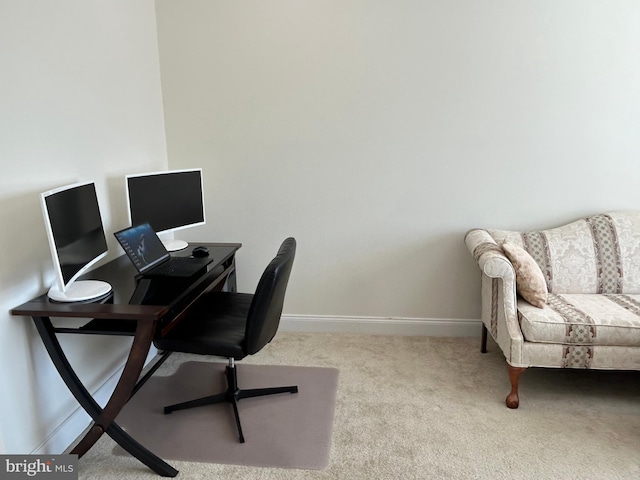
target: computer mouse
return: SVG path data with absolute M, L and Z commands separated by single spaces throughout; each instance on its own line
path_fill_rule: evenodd
M 195 257 L 206 257 L 209 255 L 209 251 L 207 247 L 203 246 L 196 246 L 192 251 L 192 255 Z

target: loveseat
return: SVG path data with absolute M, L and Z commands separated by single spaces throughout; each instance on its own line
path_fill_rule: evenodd
M 591 216 L 551 229 L 525 232 L 490 229 L 472 229 L 465 236 L 465 243 L 481 270 L 481 287 L 482 351 L 486 353 L 487 331 L 505 355 L 511 388 L 505 402 L 510 409 L 519 406 L 518 384 L 521 374 L 529 367 L 632 370 L 640 370 L 640 211 L 620 211 Z

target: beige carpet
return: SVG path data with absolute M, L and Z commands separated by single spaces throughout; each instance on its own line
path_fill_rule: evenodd
M 503 403 L 509 387 L 503 356 L 491 341 L 487 355 L 479 352 L 479 338 L 458 338 L 370 336 L 339 334 L 300 334 L 279 332 L 273 342 L 258 354 L 242 361 L 251 364 L 337 367 L 340 372 L 329 466 L 322 470 L 285 469 L 188 462 L 171 462 L 180 472 L 177 479 L 327 480 L 416 479 L 473 479 L 486 480 L 595 479 L 638 480 L 640 476 L 640 372 L 618 372 L 530 369 L 521 378 L 521 404 L 519 410 L 508 410 Z M 105 436 L 79 462 L 79 475 L 81 479 L 120 480 L 156 479 L 160 478 L 135 459 L 113 455 L 114 442 Z M 160 370 L 160 375 L 170 375 L 182 361 L 201 361 L 203 357 L 174 355 Z
M 147 448 L 165 460 L 174 460 L 285 468 L 322 469 L 328 465 L 338 378 L 338 370 L 334 368 L 256 365 L 237 363 L 239 388 L 261 388 L 296 385 L 300 388 L 297 394 L 288 393 L 240 400 L 238 407 L 246 443 L 240 444 L 231 403 L 223 403 L 174 412 L 168 415 L 163 414 L 163 406 L 203 397 L 224 391 L 226 387 L 224 372 L 226 363 L 199 362 L 191 361 L 181 365 L 172 376 L 153 376 L 127 405 L 118 418 L 118 424 Z M 130 455 L 118 446 L 113 452 L 120 455 Z

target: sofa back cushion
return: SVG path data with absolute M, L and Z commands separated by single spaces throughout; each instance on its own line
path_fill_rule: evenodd
M 522 247 L 533 257 L 540 267 L 545 277 L 549 293 L 583 293 L 630 294 L 640 293 L 640 212 L 632 211 L 624 211 L 596 215 L 578 220 L 560 227 L 539 231 L 523 232 L 487 229 L 489 233 L 499 245 L 506 240 Z

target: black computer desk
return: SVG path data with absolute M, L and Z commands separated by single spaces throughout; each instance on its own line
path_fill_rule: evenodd
M 65 383 L 76 399 L 93 420 L 93 425 L 71 452 L 81 458 L 105 432 L 123 448 L 161 476 L 175 477 L 178 471 L 139 443 L 119 427 L 115 421 L 117 415 L 132 396 L 155 371 L 169 355 L 164 355 L 141 377 L 145 361 L 155 336 L 164 334 L 182 319 L 193 303 L 205 293 L 212 290 L 222 290 L 235 291 L 235 253 L 242 245 L 238 243 L 215 244 L 193 243 L 186 249 L 173 254 L 188 256 L 195 245 L 206 245 L 213 260 L 202 273 L 189 279 L 152 279 L 139 276 L 128 258 L 124 255 L 86 274 L 83 279 L 93 278 L 108 281 L 112 286 L 113 292 L 102 301 L 83 303 L 54 303 L 43 295 L 11 310 L 12 315 L 32 317 L 51 359 Z M 63 351 L 57 338 L 57 334 L 85 334 L 133 336 L 133 342 L 124 368 L 114 391 L 104 408 L 98 404 L 79 379 Z M 51 319 L 56 317 L 77 318 L 80 324 L 77 328 L 55 327 Z

